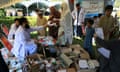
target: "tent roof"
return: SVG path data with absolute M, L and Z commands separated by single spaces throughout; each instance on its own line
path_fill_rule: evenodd
M 22 1 L 23 0 L 0 0 L 0 8 L 2 8 L 10 6 L 14 4 Z

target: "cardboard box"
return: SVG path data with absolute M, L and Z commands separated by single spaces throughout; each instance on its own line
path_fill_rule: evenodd
M 72 50 L 73 47 L 75 53 L 78 54 L 80 54 L 80 58 L 83 59 L 90 59 L 90 57 L 87 51 L 86 51 L 78 44 L 74 44 L 76 45 L 71 45 L 70 48 L 62 48 L 62 51 L 60 52 L 67 54 L 65 53 L 70 53 Z
M 70 68 L 66 70 L 68 71 L 66 72 L 76 72 L 75 68 Z
M 82 69 L 84 70 L 80 70 L 80 72 L 96 72 L 96 70 L 94 69 Z
M 67 69 L 63 69 L 56 71 L 59 72 L 78 72 L 74 69 L 76 68 L 69 68 Z
M 70 69 L 63 69 L 56 71 L 59 72 L 96 72 L 95 68 L 94 70 L 89 69 L 85 69 L 77 71 L 73 68 L 68 68 Z

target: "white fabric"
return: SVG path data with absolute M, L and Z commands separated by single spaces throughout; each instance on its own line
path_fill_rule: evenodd
M 15 38 L 13 47 L 11 51 L 16 57 L 21 58 L 26 58 L 24 57 L 28 55 L 28 53 L 31 54 L 35 53 L 37 48 L 37 47 L 33 40 L 31 40 L 30 36 L 30 32 L 43 29 L 43 27 L 41 26 L 35 28 L 25 29 L 21 26 L 20 25 L 15 34 Z
M 78 25 L 81 26 L 82 24 L 83 21 L 84 23 L 85 15 L 85 10 L 82 8 L 81 7 L 79 14 L 78 20 L 79 20 L 77 25 L 77 18 L 78 14 L 77 16 L 77 10 L 75 8 L 72 12 L 72 16 L 74 20 L 74 26 Z
M 14 35 L 17 29 L 15 22 L 13 25 L 12 23 L 8 36 L 8 40 L 9 40 L 13 39 L 13 35 Z
M 104 35 L 103 30 L 102 28 L 95 28 L 95 32 L 98 37 L 102 39 L 104 39 Z
M 64 23 L 64 30 L 65 38 L 65 42 L 69 42 L 67 43 L 72 44 L 73 36 L 73 32 L 72 21 L 72 17 L 70 13 L 69 13 L 65 16 L 64 20 L 62 20 L 63 25 Z
M 64 33 L 65 37 L 65 43 L 68 42 L 70 44 L 72 44 L 73 36 L 73 31 L 72 20 L 72 16 L 69 10 L 69 13 L 68 10 L 70 9 L 65 9 L 68 11 L 62 11 L 67 13 L 65 14 L 67 15 L 60 15 L 63 16 L 60 22 L 60 25 L 63 26 Z M 61 7 L 67 6 L 69 5 L 64 5 L 65 4 L 66 4 L 68 3 L 64 3 L 63 5 L 62 3 L 63 6 Z M 67 8 L 69 7 L 64 7 Z M 65 10 L 64 8 L 63 10 Z M 62 14 L 63 14 L 63 13 L 62 12 Z

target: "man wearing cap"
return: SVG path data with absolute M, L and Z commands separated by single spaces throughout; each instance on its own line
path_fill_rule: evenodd
M 36 22 L 37 26 L 41 26 L 46 24 L 47 23 L 47 19 L 43 16 L 43 12 L 41 11 L 36 12 L 37 14 L 37 21 Z M 38 34 L 41 36 L 45 36 L 45 30 L 47 29 L 42 30 L 38 31 Z

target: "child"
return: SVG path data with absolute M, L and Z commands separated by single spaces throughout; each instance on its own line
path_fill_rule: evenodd
M 93 54 L 92 45 L 92 37 L 94 36 L 94 32 L 95 32 L 93 27 L 92 29 L 92 26 L 94 22 L 92 19 L 90 19 L 87 21 L 87 25 L 85 35 L 84 46 L 85 50 L 87 50 L 91 57 L 93 55 L 92 52 Z

